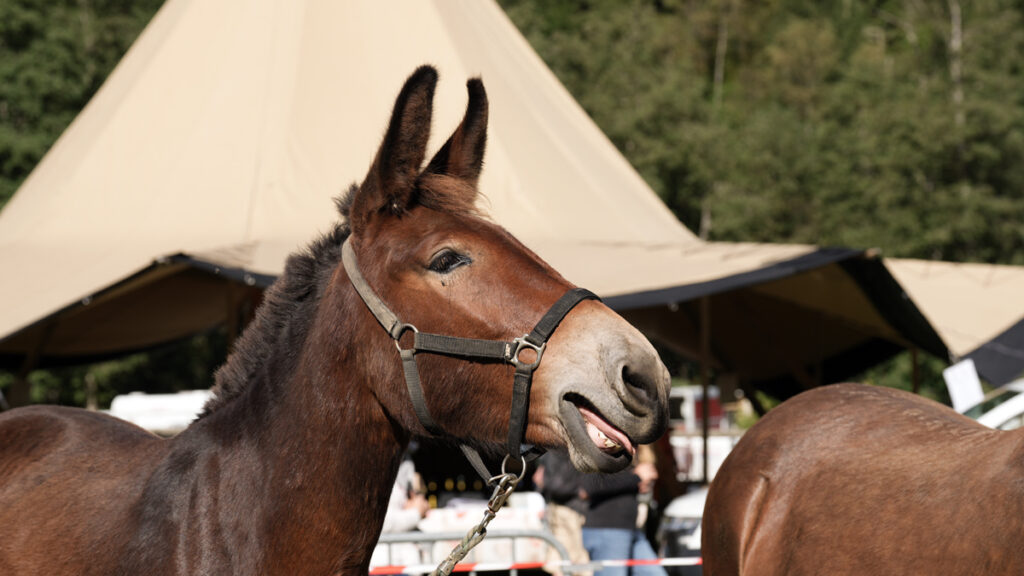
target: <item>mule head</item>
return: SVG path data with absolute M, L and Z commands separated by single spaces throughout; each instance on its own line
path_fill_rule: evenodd
M 468 81 L 469 102 L 462 123 L 424 168 L 437 71 L 423 66 L 409 78 L 397 99 L 383 142 L 364 181 L 339 203 L 352 231 L 349 240 L 366 282 L 401 320 L 423 332 L 479 339 L 510 341 L 529 332 L 543 315 L 572 285 L 510 234 L 474 209 L 485 148 L 488 104 L 481 80 Z M 524 442 L 550 447 L 567 447 L 574 464 L 582 470 L 612 472 L 629 464 L 638 444 L 651 442 L 663 433 L 667 422 L 668 373 L 650 343 L 634 328 L 597 300 L 579 303 L 553 332 L 533 380 Z M 494 452 L 508 434 L 514 370 L 502 362 L 469 360 L 440 354 L 418 354 L 417 361 L 427 407 L 443 433 Z M 425 433 L 412 407 L 395 344 L 361 304 L 360 340 L 386 359 L 365 362 L 377 371 L 363 378 L 376 388 L 373 393 L 393 422 L 409 433 Z M 337 272 L 334 284 L 350 298 L 355 296 L 344 271 Z M 413 338 L 407 332 L 398 339 L 404 349 Z

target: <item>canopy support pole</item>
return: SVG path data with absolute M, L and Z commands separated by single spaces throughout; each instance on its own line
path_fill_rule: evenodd
M 919 358 L 917 347 L 910 347 L 912 367 L 912 390 L 914 394 L 919 394 L 920 388 Z
M 703 483 L 707 486 L 710 482 L 709 465 L 710 399 L 709 388 L 710 372 L 709 368 L 710 360 L 711 331 L 710 322 L 710 297 L 706 296 L 700 299 L 701 359 L 700 363 L 702 392 L 702 403 L 701 410 L 703 447 L 702 452 L 703 462 Z
M 35 369 L 56 326 L 56 322 L 51 322 L 42 329 L 39 339 L 26 356 L 10 387 L 7 402 L 11 408 L 31 404 L 31 387 L 27 377 Z
M 243 298 L 235 289 L 235 284 L 229 283 L 226 288 L 225 299 L 225 325 L 228 353 L 233 350 L 235 342 L 242 330 Z
M 227 289 L 225 296 L 225 306 L 226 313 L 224 325 L 227 339 L 227 350 L 229 354 L 233 350 L 235 342 L 245 330 L 254 317 L 254 313 L 261 303 L 263 295 L 263 290 L 255 288 L 250 285 L 244 286 L 230 284 Z

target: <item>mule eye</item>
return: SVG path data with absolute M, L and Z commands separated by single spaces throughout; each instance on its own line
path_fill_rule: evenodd
M 434 272 L 444 274 L 450 273 L 458 267 L 472 263 L 472 261 L 469 257 L 449 249 L 445 249 L 436 254 L 428 265 L 428 269 Z

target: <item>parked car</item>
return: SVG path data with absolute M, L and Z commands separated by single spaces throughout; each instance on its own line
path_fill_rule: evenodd
M 664 509 L 659 530 L 658 540 L 660 544 L 660 558 L 695 557 L 701 555 L 701 523 L 708 489 L 705 485 L 672 500 L 668 506 Z M 670 576 L 700 576 L 702 572 L 701 567 L 697 566 L 666 566 L 666 570 Z
M 975 419 L 980 423 L 992 428 L 1003 430 L 1010 430 L 1024 426 L 1024 379 L 1019 379 L 994 390 L 986 395 L 982 401 L 965 411 L 965 415 Z

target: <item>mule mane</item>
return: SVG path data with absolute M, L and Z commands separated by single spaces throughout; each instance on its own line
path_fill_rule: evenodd
M 293 351 L 300 350 L 313 320 L 316 307 L 332 271 L 340 261 L 342 244 L 349 235 L 348 223 L 339 223 L 329 232 L 312 242 L 308 247 L 289 256 L 283 274 L 265 291 L 263 303 L 258 307 L 254 319 L 236 342 L 225 363 L 215 373 L 212 399 L 208 401 L 200 418 L 204 417 L 239 396 L 245 389 L 268 377 L 276 379 L 291 373 L 299 356 Z
M 200 418 L 208 415 L 240 395 L 248 388 L 268 377 L 280 382 L 294 370 L 298 355 L 287 356 L 288 351 L 299 351 L 312 323 L 317 305 L 334 270 L 341 263 L 341 246 L 350 234 L 349 215 L 358 186 L 352 185 L 349 191 L 334 200 L 343 220 L 305 248 L 289 256 L 283 274 L 265 291 L 263 303 L 258 308 L 254 319 L 236 342 L 225 363 L 215 373 L 212 398 L 206 404 Z M 476 214 L 475 208 L 460 201 L 467 183 L 445 175 L 425 174 L 419 178 L 413 201 L 403 211 L 419 206 L 443 212 Z

